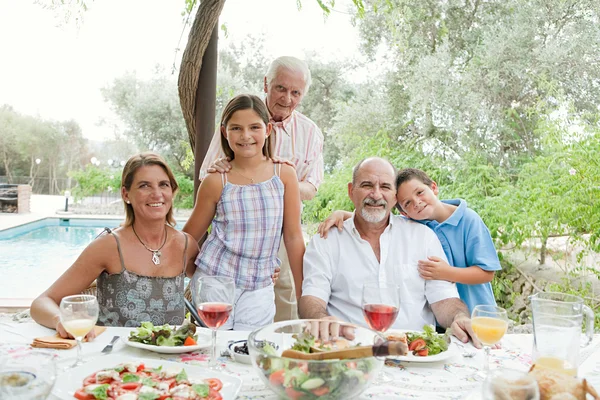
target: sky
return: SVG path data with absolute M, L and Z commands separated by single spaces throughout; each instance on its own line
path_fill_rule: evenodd
M 151 76 L 157 64 L 170 71 L 174 61 L 177 66 L 187 42 L 187 34 L 181 13 L 184 0 L 102 0 L 88 1 L 90 9 L 82 14 L 84 20 L 76 25 L 74 18 L 64 24 L 64 14 L 43 7 L 30 0 L 0 0 L 0 105 L 9 103 L 17 112 L 53 120 L 76 120 L 82 128 L 84 137 L 96 140 L 112 139 L 114 132 L 107 126 L 98 126 L 101 119 L 114 120 L 114 116 L 99 90 L 129 71 L 136 71 L 137 76 L 143 79 Z M 227 26 L 227 37 L 220 32 L 219 47 L 227 46 L 231 42 L 241 42 L 248 34 L 265 35 L 265 53 L 273 58 L 282 55 L 304 56 L 305 51 L 315 51 L 324 60 L 344 59 L 355 56 L 358 51 L 358 32 L 351 24 L 347 8 L 350 1 L 338 0 L 334 11 L 326 20 L 316 0 L 302 0 L 302 10 L 297 9 L 295 0 L 227 0 L 219 23 Z

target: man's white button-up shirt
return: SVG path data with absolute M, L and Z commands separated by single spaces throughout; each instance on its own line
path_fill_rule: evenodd
M 354 224 L 354 217 L 345 221 L 342 233 L 335 229 L 330 229 L 327 239 L 320 238 L 318 234 L 314 236 L 307 247 L 304 259 L 304 271 L 303 296 L 314 296 L 326 302 L 328 314 L 349 322 L 366 325 L 361 306 L 362 289 L 365 282 L 376 280 L 395 283 L 400 286 L 400 310 L 393 329 L 422 330 L 424 324 L 435 324 L 435 319 L 429 305 L 445 299 L 459 297 L 455 284 L 445 281 L 423 279 L 419 276 L 417 264 L 419 260 L 426 260 L 428 256 L 436 256 L 446 260 L 443 249 L 435 233 L 426 226 L 395 215 L 390 215 L 390 222 L 380 237 L 380 263 L 377 259 L 370 244 L 361 237 Z

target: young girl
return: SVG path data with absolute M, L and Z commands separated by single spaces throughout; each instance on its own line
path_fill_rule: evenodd
M 192 281 L 192 291 L 199 276 L 208 275 L 229 276 L 236 282 L 236 295 L 234 301 L 234 315 L 224 324 L 224 329 L 251 330 L 273 322 L 275 312 L 273 283 L 271 276 L 281 263 L 277 256 L 282 233 L 289 258 L 298 298 L 301 294 L 302 280 L 302 260 L 305 249 L 300 220 L 301 203 L 296 173 L 291 166 L 273 163 L 270 157 L 270 139 L 271 127 L 267 108 L 261 99 L 252 95 L 239 95 L 232 99 L 224 109 L 221 120 L 221 144 L 224 152 L 231 160 L 232 170 L 226 174 L 212 173 L 204 179 L 198 191 L 195 207 L 183 230 L 198 240 L 203 236 L 212 222 L 212 229 L 196 260 L 197 268 Z

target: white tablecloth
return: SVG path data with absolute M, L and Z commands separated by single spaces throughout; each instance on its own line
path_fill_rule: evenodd
M 481 383 L 472 376 L 482 368 L 483 358 L 482 350 L 478 350 L 476 356 L 472 358 L 462 357 L 462 348 L 452 358 L 434 363 L 410 363 L 387 360 L 385 370 L 393 375 L 393 383 L 383 385 L 372 385 L 359 399 L 390 399 L 401 400 L 406 399 L 449 400 L 470 398 L 477 399 Z M 237 399 L 277 399 L 274 393 L 266 387 L 251 366 L 237 363 L 224 353 L 228 341 L 248 338 L 248 332 L 234 331 L 219 331 L 217 351 L 221 355 L 218 360 L 225 367 L 223 372 L 242 378 L 243 386 Z M 492 350 L 491 361 L 491 369 L 501 367 L 526 371 L 531 363 L 532 335 L 506 335 L 502 342 L 502 349 Z M 118 340 L 112 353 L 137 358 L 161 359 L 203 366 L 207 366 L 209 347 L 198 352 L 179 354 L 162 354 L 131 348 Z M 51 335 L 55 332 L 34 323 L 10 324 L 0 323 L 0 342 L 28 346 L 35 337 Z M 587 378 L 596 388 L 600 389 L 600 334 L 596 336 L 592 344 L 582 349 L 578 376 Z M 83 345 L 85 359 L 89 360 L 105 356 L 100 352 L 113 336 L 127 337 L 132 328 L 110 328 L 94 341 Z M 76 349 L 69 350 L 57 350 L 58 357 L 65 362 L 73 360 L 76 355 Z M 208 332 L 202 332 L 203 337 L 209 338 Z M 466 345 L 467 350 L 474 349 L 471 345 Z

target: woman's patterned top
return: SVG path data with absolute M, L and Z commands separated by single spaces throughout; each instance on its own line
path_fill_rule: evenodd
M 123 257 L 118 237 L 107 227 L 107 232 L 113 235 L 116 240 L 122 269 L 120 273 L 113 274 L 103 271 L 97 280 L 97 296 L 100 307 L 98 325 L 109 326 L 139 327 L 142 322 L 149 321 L 156 325 L 170 324 L 175 325 L 181 325 L 185 315 L 184 290 L 184 281 L 186 265 L 186 257 L 188 238 L 185 234 L 185 246 L 183 254 L 183 263 L 182 272 L 174 277 L 154 277 L 139 275 L 125 268 Z

